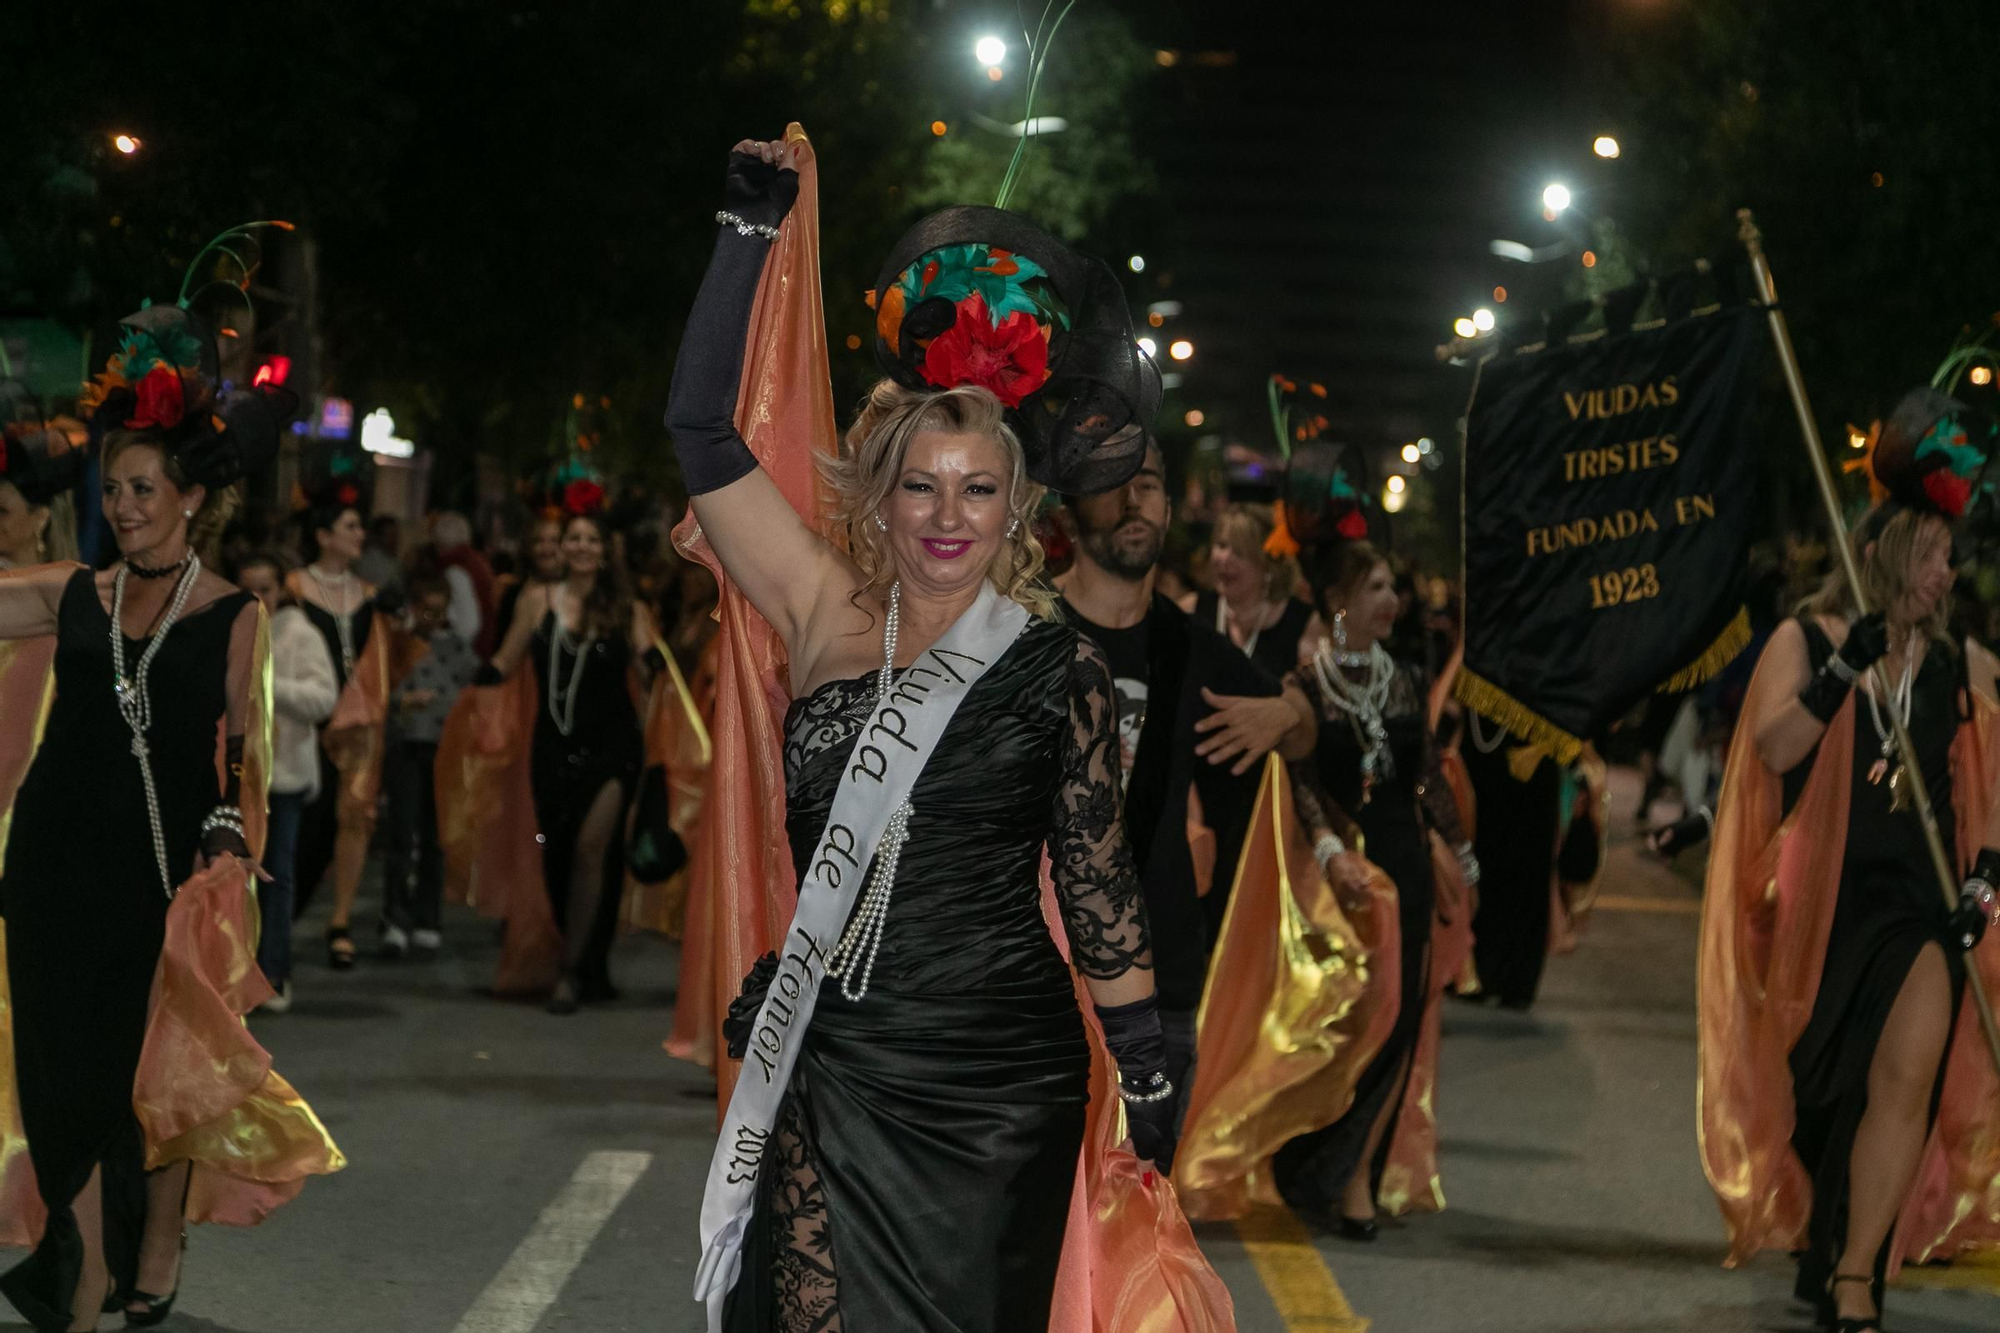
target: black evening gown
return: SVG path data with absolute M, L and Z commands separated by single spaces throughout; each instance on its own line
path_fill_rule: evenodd
M 17 796 L 0 887 L 13 1014 L 16 1082 L 29 1154 L 50 1219 L 39 1248 L 0 1279 L 0 1291 L 39 1329 L 65 1329 L 82 1259 L 82 1241 L 70 1205 L 96 1167 L 102 1166 L 104 1240 L 113 1283 L 126 1290 L 134 1281 L 146 1206 L 143 1136 L 133 1109 L 133 1089 L 167 912 L 132 735 L 114 700 L 108 617 L 87 569 L 70 579 L 59 607 L 55 695 L 39 750 Z M 170 872 L 176 886 L 193 871 L 201 822 L 222 800 L 217 767 L 219 726 L 226 713 L 230 633 L 249 594 L 226 595 L 175 624 L 149 670 L 153 720 L 148 736 Z M 126 640 L 128 671 L 134 667 L 148 640 Z
M 1038 866 L 1046 842 L 1074 954 L 1091 975 L 1115 975 L 1144 942 L 1142 895 L 1118 824 L 1116 710 L 1102 653 L 1065 626 L 1035 620 L 965 697 L 914 787 L 912 816 L 872 983 L 858 1003 L 826 979 L 763 1168 L 727 1324 L 733 1333 L 790 1333 L 827 1328 L 965 1333 L 1019 1333 L 1046 1328 L 1086 1117 L 1089 1052 L 1070 976 L 1043 917 Z M 829 815 L 837 781 L 876 696 L 873 675 L 830 682 L 792 704 L 786 718 L 787 827 L 796 864 L 804 865 Z
M 608 784 L 617 785 L 620 805 L 602 872 L 602 887 L 589 935 L 576 959 L 579 985 L 601 998 L 611 990 L 607 959 L 615 936 L 623 885 L 625 816 L 643 763 L 643 737 L 628 685 L 633 650 L 623 636 L 595 639 L 580 656 L 573 636 L 564 639 L 550 671 L 554 613 L 547 614 L 532 637 L 539 705 L 531 752 L 531 788 L 542 845 L 544 879 L 557 927 L 567 936 L 576 840 L 591 806 Z M 566 736 L 557 722 L 552 697 L 572 726 Z M 574 713 L 567 712 L 574 685 Z
M 1846 1237 L 1848 1180 L 1853 1140 L 1866 1105 L 1867 1079 L 1887 1016 L 1923 946 L 1939 944 L 1950 973 L 1954 1015 L 1964 986 L 1964 955 L 1949 937 L 1948 910 L 1938 889 L 1923 829 L 1914 811 L 1892 811 L 1888 785 L 1870 783 L 1868 773 L 1882 753 L 1867 699 L 1857 690 L 1850 811 L 1836 906 L 1819 987 L 1809 1022 L 1789 1056 L 1797 1115 L 1793 1143 L 1814 1182 L 1808 1250 L 1800 1256 L 1799 1295 L 1819 1301 Z M 1909 724 L 1946 848 L 1956 847 L 1950 750 L 1958 726 L 1963 657 L 1934 641 L 1928 648 L 1914 684 Z M 1834 649 L 1818 624 L 1804 620 L 1812 669 L 1817 671 Z M 1786 807 L 1798 799 L 1818 751 L 1785 776 Z M 1885 1243 L 1875 1267 L 1878 1302 L 1889 1248 Z M 1934 1120 L 1946 1063 L 1941 1059 L 1930 1107 Z
M 338 831 L 338 797 L 341 779 L 323 744 L 318 753 L 321 780 L 318 796 L 302 812 L 294 865 L 294 920 L 303 915 L 331 863 Z M 337 689 L 344 689 L 349 671 L 343 656 L 337 616 L 326 609 L 301 597 L 296 603 L 325 640 L 336 675 Z M 349 618 L 354 651 L 357 661 L 369 638 L 374 619 L 374 602 L 365 600 Z
M 1275 1154 L 1272 1176 L 1281 1195 L 1296 1209 L 1323 1214 L 1339 1211 L 1344 1187 L 1360 1164 L 1372 1128 L 1387 1107 L 1392 1129 L 1400 1108 L 1428 997 L 1435 886 L 1421 793 L 1430 761 L 1422 692 L 1411 670 L 1399 667 L 1384 717 L 1394 773 L 1377 779 L 1370 799 L 1363 804 L 1362 745 L 1352 722 L 1330 706 L 1308 668 L 1298 679 L 1322 712 L 1316 755 L 1297 767 L 1308 767 L 1310 795 L 1300 800 L 1330 801 L 1355 824 L 1365 839 L 1365 854 L 1396 886 L 1400 935 L 1399 1007 L 1395 1023 L 1382 1048 L 1361 1074 L 1349 1109 L 1335 1122 L 1290 1141 Z M 1370 1166 L 1371 1190 L 1378 1188 L 1393 1134 L 1385 1131 Z

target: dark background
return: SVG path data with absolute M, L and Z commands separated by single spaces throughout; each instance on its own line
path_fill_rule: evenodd
M 1964 328 L 1985 329 L 2000 298 L 2000 180 L 1984 163 L 2000 125 L 1990 84 L 2000 8 L 1979 0 L 1848 7 L 1783 0 L 1608 0 L 1383 4 L 1082 0 L 1051 49 L 1038 110 L 1070 125 L 1034 146 L 1015 204 L 1119 269 L 1141 323 L 1153 302 L 1181 303 L 1151 336 L 1195 342 L 1160 427 L 1179 466 L 1212 464 L 1222 446 L 1271 450 L 1263 382 L 1274 371 L 1327 384 L 1331 434 L 1368 446 L 1390 470 L 1402 443 L 1429 435 L 1441 466 L 1417 470 L 1398 541 L 1443 567 L 1456 539 L 1456 432 L 1471 374 L 1434 358 L 1454 319 L 1484 304 L 1505 322 L 1705 256 L 1732 257 L 1734 207 L 1756 208 L 1832 450 L 1931 370 Z M 870 378 L 861 295 L 894 238 L 928 207 L 991 199 L 1011 145 L 976 122 L 1019 120 L 1026 69 L 1016 10 L 987 0 L 769 0 L 532 4 L 509 0 L 301 0 L 266 6 L 191 4 L 158 13 L 98 5 L 10 7 L 0 157 L 0 320 L 45 319 L 93 337 L 99 362 L 117 320 L 143 298 L 170 299 L 199 243 L 235 220 L 283 216 L 300 229 L 267 245 L 254 342 L 293 355 L 305 390 L 391 408 L 404 433 L 437 455 L 432 495 L 446 501 L 479 454 L 522 472 L 567 447 L 577 395 L 603 406 L 591 427 L 607 472 L 672 487 L 672 462 L 659 421 L 681 323 L 705 258 L 727 145 L 801 121 L 821 159 L 825 289 L 837 401 L 854 402 Z M 1760 406 L 1773 524 L 1806 519 L 1790 410 L 1774 391 Z M 971 47 L 987 31 L 1010 41 L 1001 81 L 989 82 Z M 1570 185 L 1577 206 L 1550 223 L 1539 199 L 1551 179 Z M 1532 266 L 1491 256 L 1495 237 L 1555 252 Z M 1622 141 L 1616 162 L 1591 156 L 1594 135 Z M 129 158 L 109 146 L 120 131 L 143 139 Z

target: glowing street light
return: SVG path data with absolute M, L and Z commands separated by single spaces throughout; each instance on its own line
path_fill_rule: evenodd
M 1404 462 L 1413 464 L 1418 462 L 1421 455 L 1418 446 L 1414 443 L 1405 443 L 1400 452 Z
M 999 66 L 1004 60 L 1007 50 L 1006 44 L 1000 37 L 989 35 L 978 39 L 975 45 L 975 58 L 981 65 L 990 67 Z
M 1128 268 L 1135 273 L 1143 273 L 1146 268 L 1146 260 L 1144 256 L 1139 254 L 1133 254 L 1128 260 Z
M 132 156 L 141 148 L 142 142 L 139 138 L 125 133 L 119 133 L 112 138 L 112 146 L 121 154 L 127 156 Z
M 1850 427 L 1848 433 L 1848 443 L 1850 448 L 1857 450 L 1865 449 L 1868 440 L 1864 433 Z
M 1391 475 L 1387 481 L 1387 489 L 1392 493 L 1402 493 L 1406 487 L 1406 480 L 1401 475 Z
M 1137 339 L 1137 347 L 1149 358 L 1156 358 L 1158 349 L 1155 340 L 1149 337 L 1141 337 Z
M 1565 185 L 1558 183 L 1551 183 L 1543 190 L 1542 199 L 1546 211 L 1553 213 L 1560 213 L 1570 207 L 1572 200 L 1571 192 Z
M 1381 498 L 1382 506 L 1387 513 L 1394 514 L 1401 512 L 1407 503 L 1408 492 L 1399 486 L 1390 486 L 1385 488 Z M 1390 479 L 1395 482 L 1401 482 L 1401 477 Z
M 1433 452 L 1435 446 L 1433 441 L 1428 437 L 1422 437 L 1415 443 L 1420 455 L 1428 455 Z
M 1595 138 L 1591 149 L 1595 155 L 1604 159 L 1615 159 L 1619 157 L 1621 150 L 1619 142 L 1613 136 L 1606 135 Z
M 1968 376 L 1971 383 L 1976 386 L 1985 386 L 1993 382 L 1994 374 L 1992 367 L 1984 365 L 1975 365 L 1970 370 Z
M 1185 338 L 1174 341 L 1169 347 L 1169 355 L 1174 361 L 1184 362 L 1191 359 L 1195 351 L 1194 344 Z
M 1480 331 L 1476 323 L 1470 317 L 1458 317 L 1453 324 L 1453 331 L 1459 338 L 1474 338 Z
M 1205 413 L 1199 409 L 1190 409 L 1185 413 L 1184 420 L 1186 425 L 1191 428 L 1200 427 L 1205 423 Z
M 1495 325 L 1495 317 L 1493 312 L 1486 308 L 1475 309 L 1472 317 L 1472 321 L 1479 332 L 1491 331 Z

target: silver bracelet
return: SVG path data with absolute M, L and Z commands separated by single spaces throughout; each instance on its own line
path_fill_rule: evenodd
M 243 818 L 239 809 L 233 806 L 218 806 L 204 819 L 199 831 L 204 836 L 213 831 L 224 828 L 241 836 L 244 832 Z
M 1846 685 L 1852 686 L 1861 674 L 1836 654 L 1828 658 L 1825 668 Z
M 1465 880 L 1468 886 L 1475 887 L 1479 886 L 1481 875 L 1481 867 L 1472 845 L 1469 841 L 1460 845 L 1455 851 Z
M 753 223 L 729 211 L 719 210 L 715 215 L 715 221 L 720 224 L 733 226 L 739 234 L 744 236 L 759 235 L 774 243 L 779 239 L 780 233 L 778 227 Z
M 1120 1098 L 1129 1104 L 1146 1104 L 1160 1102 L 1174 1095 L 1174 1085 L 1166 1079 L 1164 1073 L 1155 1072 L 1146 1083 L 1147 1091 L 1137 1093 L 1126 1090 L 1121 1072 L 1119 1091 Z
M 1334 856 L 1344 854 L 1347 849 L 1343 841 L 1333 833 L 1327 832 L 1320 837 L 1314 846 L 1313 855 L 1323 870 Z

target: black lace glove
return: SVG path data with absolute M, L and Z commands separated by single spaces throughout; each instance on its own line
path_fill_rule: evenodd
M 1978 945 L 1993 917 L 1997 896 L 1996 885 L 2000 885 L 2000 851 L 1988 848 L 1981 851 L 1970 874 L 1965 882 L 1958 906 L 1948 920 L 1949 937 L 1968 952 Z
M 1652 850 L 1660 856 L 1670 858 L 1682 851 L 1706 841 L 1712 834 L 1712 814 L 1704 807 L 1696 812 L 1651 833 L 1648 840 Z
M 1096 1007 L 1107 1045 L 1119 1068 L 1119 1095 L 1124 1101 L 1134 1152 L 1140 1159 L 1154 1162 L 1163 1172 L 1170 1172 L 1177 1144 L 1178 1092 L 1165 1076 L 1165 1046 L 1156 995 L 1114 1007 Z
M 755 226 L 777 227 L 789 213 L 798 196 L 799 178 L 796 169 L 766 163 L 754 155 L 732 151 L 726 172 L 722 208 Z
M 473 676 L 471 682 L 473 686 L 488 687 L 504 684 L 505 676 L 492 661 L 488 660 L 480 663 Z
M 1885 615 L 1878 610 L 1855 621 L 1841 647 L 1815 674 L 1798 696 L 1807 712 L 1823 723 L 1829 723 L 1843 704 L 1856 681 L 1888 652 L 1889 642 Z
M 729 1058 L 740 1061 L 745 1057 L 755 1026 L 756 1019 L 777 972 L 779 960 L 775 951 L 760 957 L 745 978 L 738 996 L 730 1002 L 721 1026 Z

